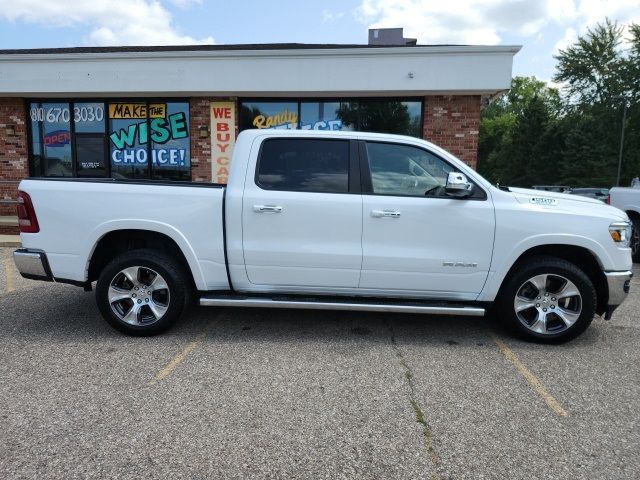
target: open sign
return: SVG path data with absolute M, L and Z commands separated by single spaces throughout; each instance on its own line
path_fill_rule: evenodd
M 57 130 L 52 132 L 51 132 L 44 135 L 43 139 L 45 147 L 62 147 L 70 143 L 71 137 L 69 130 Z

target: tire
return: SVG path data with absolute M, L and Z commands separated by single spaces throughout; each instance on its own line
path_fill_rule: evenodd
M 178 262 L 159 251 L 148 249 L 137 249 L 118 255 L 101 272 L 96 285 L 96 301 L 103 318 L 115 329 L 123 333 L 134 336 L 152 336 L 165 331 L 179 319 L 187 306 L 190 290 L 190 285 L 187 274 Z
M 632 235 L 631 240 L 632 258 L 634 263 L 640 263 L 640 218 L 632 218 Z
M 498 298 L 498 304 L 501 322 L 512 332 L 518 336 L 527 340 L 543 343 L 560 343 L 568 341 L 576 337 L 586 330 L 593 320 L 597 303 L 595 287 L 587 275 L 574 264 L 556 257 L 540 256 L 521 262 L 505 281 Z

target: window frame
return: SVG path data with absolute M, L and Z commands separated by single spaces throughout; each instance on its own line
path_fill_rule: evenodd
M 27 153 L 29 177 L 34 178 L 82 178 L 107 179 L 112 178 L 111 152 L 110 141 L 110 120 L 108 112 L 108 103 L 143 103 L 147 104 L 154 103 L 186 103 L 189 119 L 187 127 L 189 134 L 189 153 L 188 180 L 179 179 L 171 180 L 154 180 L 151 158 L 152 141 L 149 139 L 147 150 L 149 161 L 148 173 L 146 177 L 131 180 L 143 180 L 177 182 L 192 181 L 192 165 L 191 106 L 190 97 L 101 97 L 73 97 L 54 98 L 24 98 L 24 107 L 27 119 Z M 42 128 L 39 129 L 41 138 L 40 145 L 40 152 L 37 152 L 40 157 L 40 171 L 36 173 L 31 157 L 37 153 L 32 150 L 33 143 L 32 132 L 32 122 L 30 112 L 30 106 L 35 103 L 68 103 L 70 110 L 70 124 L 72 167 L 72 176 L 66 177 L 44 176 L 44 145 L 42 141 Z M 75 146 L 75 121 L 73 111 L 76 103 L 101 103 L 103 107 L 105 128 L 104 132 L 105 142 L 105 175 L 92 177 L 78 177 L 77 153 Z M 90 134 L 85 132 L 77 135 L 83 135 Z M 146 122 L 149 124 L 149 117 Z
M 361 194 L 361 165 L 358 145 L 358 141 L 351 138 L 320 137 L 294 136 L 289 135 L 285 136 L 271 136 L 262 140 L 259 147 L 255 164 L 253 180 L 255 185 L 263 191 L 282 192 L 289 192 L 315 194 L 343 195 L 348 194 Z M 261 184 L 259 180 L 260 164 L 261 163 L 264 145 L 271 140 L 297 140 L 320 141 L 337 141 L 348 142 L 347 183 L 347 192 L 322 192 L 299 190 L 292 190 L 276 188 L 269 188 Z
M 72 138 L 73 151 L 74 173 L 73 178 L 111 178 L 111 164 L 106 161 L 110 159 L 108 154 L 109 148 L 108 137 L 106 134 L 94 133 L 76 133 L 74 130 Z M 80 170 L 77 161 L 77 142 L 78 138 L 97 138 L 102 136 L 105 165 L 105 175 L 101 176 L 91 176 L 81 175 L 77 172 Z
M 451 162 L 429 149 L 421 146 L 398 142 L 381 140 L 358 140 L 359 146 L 360 169 L 362 188 L 362 195 L 388 197 L 436 199 L 466 200 L 479 201 L 485 201 L 489 198 L 486 192 L 473 178 L 469 178 L 469 182 L 474 185 L 474 194 L 469 197 L 457 197 L 445 195 L 441 196 L 427 196 L 380 193 L 373 192 L 372 178 L 366 144 L 371 143 L 394 145 L 405 147 L 411 147 L 428 153 L 451 167 L 455 171 L 460 171 Z
M 301 107 L 302 103 L 335 102 L 341 103 L 356 102 L 415 102 L 420 103 L 420 124 L 422 129 L 424 129 L 424 121 L 425 117 L 424 106 L 424 97 L 416 97 L 412 96 L 406 97 L 387 96 L 383 97 L 284 97 L 280 98 L 268 97 L 256 97 L 238 98 L 239 126 L 239 131 L 256 128 L 252 126 L 245 128 L 240 124 L 242 107 L 244 103 L 297 103 L 297 110 L 298 124 L 295 130 L 300 130 L 301 112 Z M 358 125 L 355 126 L 354 131 L 359 131 L 360 118 L 358 118 Z M 411 137 L 413 138 L 424 138 L 422 137 Z

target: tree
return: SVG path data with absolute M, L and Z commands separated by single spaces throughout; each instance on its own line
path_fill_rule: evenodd
M 478 170 L 493 182 L 509 185 L 530 186 L 535 183 L 549 183 L 548 175 L 544 172 L 542 164 L 558 156 L 557 142 L 557 129 L 554 120 L 562 109 L 558 90 L 547 87 L 545 83 L 533 77 L 515 77 L 512 81 L 512 86 L 509 92 L 483 109 L 480 126 L 479 153 Z
M 618 162 L 620 133 L 622 128 L 622 109 L 625 102 L 630 105 L 625 130 L 627 139 L 623 153 L 623 184 L 627 184 L 633 176 L 639 175 L 640 154 L 637 150 L 640 132 L 638 125 L 638 103 L 640 96 L 640 26 L 633 24 L 629 26 L 631 49 L 622 49 L 624 28 L 606 19 L 604 23 L 587 30 L 587 34 L 578 38 L 575 44 L 562 51 L 555 57 L 558 61 L 557 72 L 553 79 L 564 83 L 566 117 L 565 121 L 566 149 L 562 163 L 562 175 L 576 185 L 610 186 L 615 183 Z
M 579 36 L 576 43 L 559 52 L 554 58 L 558 61 L 557 72 L 553 79 L 557 82 L 564 82 L 569 101 L 574 102 L 580 107 L 606 103 L 614 97 L 628 93 L 624 73 L 626 66 L 626 60 L 621 54 L 621 48 L 623 28 L 616 23 L 606 19 L 604 24 L 598 24 L 592 29 L 587 29 L 586 36 Z
M 341 103 L 337 113 L 338 118 L 341 119 L 346 126 L 352 126 L 361 131 L 367 131 L 406 134 L 413 131 L 417 125 L 412 125 L 411 118 L 408 107 L 399 101 L 388 101 L 374 102 L 349 102 Z
M 480 129 L 478 169 L 489 179 L 507 185 L 530 186 L 536 184 L 548 184 L 578 186 L 609 187 L 616 182 L 623 104 L 628 104 L 622 167 L 622 185 L 627 184 L 634 176 L 640 176 L 640 25 L 632 24 L 628 26 L 628 43 L 623 42 L 624 28 L 607 19 L 589 30 L 572 45 L 558 53 L 555 80 L 563 85 L 561 94 L 533 77 L 514 77 L 510 91 L 482 110 Z

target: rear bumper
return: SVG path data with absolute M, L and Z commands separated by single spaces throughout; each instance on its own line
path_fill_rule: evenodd
M 605 314 L 605 319 L 610 319 L 614 311 L 626 298 L 629 292 L 631 279 L 634 274 L 630 271 L 620 271 L 616 272 L 604 272 L 608 287 L 608 297 L 607 308 Z
M 45 252 L 38 250 L 26 249 L 22 248 L 14 251 L 13 256 L 14 262 L 22 277 L 30 279 L 48 281 L 53 281 L 53 277 Z

